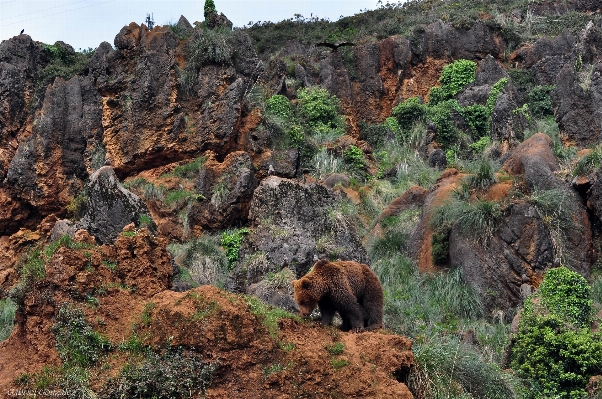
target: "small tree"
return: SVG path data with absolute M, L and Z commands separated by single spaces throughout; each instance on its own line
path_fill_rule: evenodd
M 216 11 L 215 5 L 213 0 L 205 0 L 204 11 L 204 16 L 206 20 L 211 13 L 215 13 Z

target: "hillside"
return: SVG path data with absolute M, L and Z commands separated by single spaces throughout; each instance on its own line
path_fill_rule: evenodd
M 238 29 L 219 11 L 193 26 L 183 15 L 177 24 L 148 28 L 133 22 L 91 52 L 77 53 L 66 43 L 45 44 L 23 34 L 0 43 L 0 341 L 0 392 L 78 397 L 310 397 L 473 398 L 600 397 L 599 381 L 602 375 L 600 233 L 602 205 L 602 9 L 598 1 L 469 1 L 416 0 L 331 21 L 300 16 L 281 22 L 259 22 Z M 385 330 L 348 333 L 299 317 L 290 281 L 304 275 L 321 258 L 359 261 L 371 265 L 385 290 Z M 317 43 L 348 44 L 332 50 Z

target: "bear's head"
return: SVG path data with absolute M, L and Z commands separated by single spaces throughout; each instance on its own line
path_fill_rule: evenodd
M 301 279 L 292 281 L 294 289 L 294 296 L 296 301 L 299 306 L 300 311 L 301 315 L 305 317 L 310 315 L 316 307 L 320 298 L 317 297 L 315 292 L 312 289 L 312 280 L 307 277 L 302 277 Z

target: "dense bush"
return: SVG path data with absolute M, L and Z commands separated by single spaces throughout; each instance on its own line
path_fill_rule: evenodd
M 204 395 L 207 388 L 211 383 L 214 374 L 218 366 L 217 362 L 211 363 L 203 361 L 200 355 L 177 348 L 170 347 L 161 354 L 151 351 L 146 351 L 144 361 L 139 364 L 127 364 L 115 379 L 109 380 L 100 396 L 106 399 L 115 399 L 127 397 L 132 398 L 189 398 Z
M 441 73 L 439 81 L 441 84 L 441 89 L 445 98 L 449 99 L 457 94 L 466 86 L 475 80 L 475 75 L 477 66 L 476 62 L 470 60 L 460 59 L 444 67 Z
M 412 97 L 399 104 L 393 108 L 392 113 L 393 116 L 396 117 L 400 128 L 404 130 L 406 129 L 410 129 L 415 122 L 423 118 L 426 114 L 426 106 L 416 97 Z
M 313 132 L 323 132 L 331 130 L 335 131 L 340 135 L 344 133 L 345 124 L 343 119 L 339 114 L 340 102 L 336 96 L 330 95 L 326 89 L 316 86 L 299 90 L 298 95 L 299 115 L 304 124 Z
M 453 120 L 452 113 L 457 109 L 458 105 L 456 100 L 445 100 L 447 101 L 442 101 L 434 105 L 429 104 L 427 115 L 428 120 L 432 121 L 437 127 L 436 138 L 436 142 L 447 148 L 456 143 L 458 135 L 458 132 Z
M 365 170 L 366 166 L 366 162 L 362 150 L 354 145 L 350 145 L 343 153 L 343 158 L 346 164 L 348 165 L 352 172 L 361 172 Z
M 267 100 L 265 106 L 266 114 L 276 116 L 286 120 L 289 120 L 293 118 L 293 108 L 291 103 L 288 98 L 282 95 L 274 95 Z
M 479 104 L 474 104 L 461 108 L 459 106 L 459 111 L 464 120 L 469 126 L 472 132 L 472 136 L 475 141 L 489 134 L 489 120 L 491 113 L 487 107 Z
M 235 230 L 231 232 L 226 232 L 222 233 L 221 244 L 225 250 L 229 265 L 229 269 L 233 268 L 238 260 L 239 256 L 239 250 L 243 239 L 249 232 L 249 228 L 240 228 L 242 229 Z
M 531 113 L 534 117 L 540 118 L 547 116 L 553 116 L 554 112 L 552 104 L 550 98 L 550 93 L 554 90 L 555 86 L 535 86 L 529 91 L 528 96 L 528 106 Z
M 211 13 L 215 13 L 216 11 L 215 5 L 213 0 L 205 0 L 204 9 L 204 16 L 206 20 Z
M 548 270 L 538 292 L 530 299 L 526 300 L 512 350 L 512 367 L 522 377 L 529 381 L 533 388 L 529 397 L 581 398 L 585 396 L 585 386 L 592 375 L 600 374 L 602 362 L 602 334 L 590 331 L 589 326 L 591 310 L 590 288 L 583 277 L 565 267 Z

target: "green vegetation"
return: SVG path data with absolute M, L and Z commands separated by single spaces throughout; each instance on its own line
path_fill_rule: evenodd
M 204 9 L 204 16 L 206 20 L 211 13 L 215 13 L 216 11 L 215 5 L 213 0 L 205 0 Z
M 330 354 L 334 356 L 335 355 L 341 355 L 344 351 L 344 345 L 341 341 L 331 345 L 326 345 L 326 348 L 329 353 Z
M 454 228 L 461 234 L 475 240 L 485 240 L 491 237 L 496 227 L 496 222 L 502 215 L 502 209 L 499 203 L 491 201 L 479 199 L 471 201 L 465 201 L 457 198 L 453 198 L 435 209 L 429 223 L 432 228 L 439 232 L 443 232 L 448 231 Z
M 548 116 L 554 116 L 554 112 L 550 98 L 550 93 L 554 90 L 555 86 L 535 86 L 529 91 L 528 96 L 528 103 L 529 110 L 534 117 L 538 118 L 542 118 Z
M 56 344 L 59 355 L 66 366 L 86 367 L 95 363 L 100 357 L 102 353 L 108 351 L 111 347 L 109 340 L 97 332 L 92 329 L 86 321 L 83 311 L 70 303 L 64 303 L 60 307 L 52 330 L 56 338 Z
M 589 152 L 582 156 L 577 162 L 573 170 L 573 176 L 584 176 L 596 171 L 602 164 L 602 144 L 596 146 Z
M 591 320 L 592 302 L 590 298 L 590 287 L 583 277 L 565 267 L 548 270 L 538 292 L 530 299 L 526 301 L 512 351 L 512 367 L 522 377 L 532 383 L 528 398 L 547 397 L 570 398 L 580 398 L 586 395 L 585 388 L 590 376 L 599 374 L 602 361 L 602 335 L 591 331 L 589 325 Z
M 243 238 L 251 231 L 247 228 L 240 228 L 242 229 L 235 230 L 231 232 L 223 232 L 221 239 L 221 244 L 225 251 L 228 261 L 228 265 L 229 271 L 233 269 L 239 257 L 239 251 Z
M 69 46 L 61 42 L 57 42 L 53 45 L 42 44 L 42 47 L 49 57 L 50 61 L 46 66 L 39 70 L 35 90 L 35 98 L 34 103 L 41 105 L 48 85 L 53 84 L 57 77 L 66 80 L 66 81 L 77 75 L 86 75 L 89 67 L 89 62 L 94 51 L 91 48 L 82 52 L 76 52 Z
M 314 86 L 306 88 L 300 88 L 297 93 L 298 100 L 294 105 L 283 95 L 274 95 L 265 101 L 265 111 L 266 115 L 261 128 L 269 131 L 272 145 L 276 148 L 297 148 L 300 153 L 302 167 L 324 168 L 324 165 L 315 165 L 323 162 L 324 154 L 324 144 L 332 141 L 344 134 L 346 125 L 344 120 L 340 113 L 340 103 L 337 97 L 329 94 L 328 91 L 318 86 Z M 341 154 L 327 154 L 333 163 L 339 163 Z M 352 169 L 359 164 L 353 163 L 349 166 Z
M 466 86 L 475 80 L 475 76 L 477 64 L 473 61 L 460 59 L 444 67 L 442 71 L 439 81 L 441 84 L 439 93 L 435 97 L 437 98 L 430 98 L 429 102 L 433 101 L 435 104 L 452 98 L 462 90 Z
M 193 94 L 197 83 L 199 71 L 202 66 L 211 64 L 224 65 L 231 65 L 235 50 L 234 37 L 232 30 L 225 27 L 219 27 L 215 29 L 210 29 L 205 27 L 195 29 L 187 44 L 185 51 L 188 63 L 184 69 L 180 71 L 179 82 L 182 93 L 188 96 Z
M 470 189 L 485 190 L 498 181 L 495 174 L 499 168 L 498 164 L 485 157 L 483 157 L 476 160 L 469 165 L 468 164 L 467 171 L 471 174 L 466 177 L 466 183 Z
M 278 322 L 280 319 L 287 318 L 294 319 L 301 322 L 301 317 L 292 314 L 282 309 L 264 304 L 261 300 L 254 296 L 244 296 L 244 299 L 249 307 L 251 313 L 259 318 L 259 319 L 267 329 L 271 337 L 275 339 L 278 337 L 279 328 L 278 327 Z
M 9 298 L 4 299 L 0 299 L 0 342 L 8 338 L 11 333 L 13 329 L 14 325 L 15 314 L 17 310 L 17 305 Z
M 349 363 L 350 362 L 346 359 L 340 359 L 332 358 L 330 361 L 331 364 L 334 369 L 338 370 L 348 365 Z
M 222 236 L 219 234 L 208 234 L 208 233 L 185 244 L 170 244 L 168 248 L 175 258 L 181 259 L 179 266 L 181 269 L 180 274 L 175 282 L 180 282 L 185 284 L 189 284 L 193 287 L 204 284 L 212 284 L 224 289 L 229 268 L 229 263 L 225 251 L 222 247 Z
M 208 158 L 204 156 L 200 156 L 191 162 L 186 164 L 177 166 L 173 171 L 173 175 L 181 178 L 190 179 L 195 179 L 203 165 Z
M 350 145 L 343 153 L 343 158 L 345 162 L 353 172 L 364 172 L 367 166 L 362 150 L 354 145 Z
M 210 363 L 203 361 L 201 356 L 193 352 L 189 352 L 181 348 L 169 347 L 161 354 L 148 350 L 144 351 L 144 360 L 140 363 L 134 363 L 126 364 L 121 370 L 119 376 L 111 380 L 106 384 L 101 396 L 108 399 L 117 399 L 127 397 L 133 398 L 137 397 L 152 398 L 191 398 L 203 395 L 210 385 L 219 362 Z

